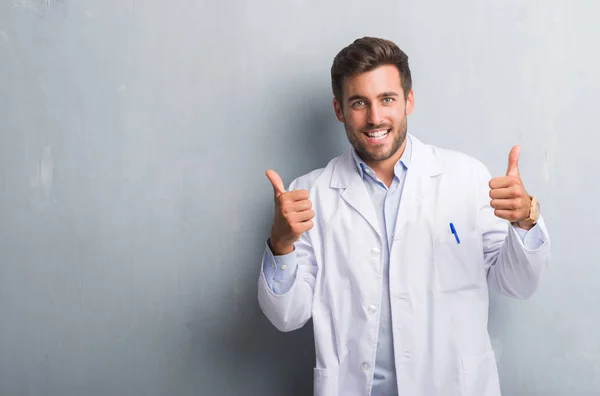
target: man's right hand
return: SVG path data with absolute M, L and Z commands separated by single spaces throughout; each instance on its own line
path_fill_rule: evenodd
M 266 175 L 273 187 L 274 192 L 275 210 L 275 215 L 273 224 L 271 229 L 270 238 L 271 249 L 274 255 L 283 255 L 291 253 L 294 249 L 294 242 L 298 240 L 303 233 L 311 229 L 314 224 L 312 220 L 315 215 L 307 190 L 297 190 L 286 192 L 282 180 L 278 174 L 272 170 L 267 170 Z

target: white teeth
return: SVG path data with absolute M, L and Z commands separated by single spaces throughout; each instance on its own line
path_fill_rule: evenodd
M 373 139 L 380 140 L 384 138 L 388 133 L 387 129 L 383 131 L 380 131 L 367 133 L 368 136 Z

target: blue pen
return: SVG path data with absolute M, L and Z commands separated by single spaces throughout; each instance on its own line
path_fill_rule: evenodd
M 454 225 L 452 224 L 454 223 L 450 223 L 450 229 L 452 233 L 452 235 L 453 233 L 458 244 L 460 244 L 460 240 L 458 234 Z

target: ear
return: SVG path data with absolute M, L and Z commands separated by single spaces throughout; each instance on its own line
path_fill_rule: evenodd
M 333 105 L 336 116 L 338 120 L 339 121 L 343 123 L 344 121 L 344 119 L 342 107 L 335 97 L 334 97 L 333 101 Z
M 414 91 L 412 88 L 406 98 L 406 114 L 409 115 L 413 112 L 414 106 Z

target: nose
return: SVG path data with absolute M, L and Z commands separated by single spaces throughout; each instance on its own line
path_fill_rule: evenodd
M 383 113 L 376 103 L 374 103 L 369 106 L 368 113 L 368 120 L 367 120 L 370 124 L 377 125 L 381 124 L 383 120 Z

